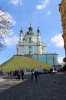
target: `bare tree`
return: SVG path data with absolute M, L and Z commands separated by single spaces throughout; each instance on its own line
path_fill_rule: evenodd
M 10 20 L 9 15 L 7 11 L 2 9 L 2 7 L 0 7 L 0 50 L 4 49 L 5 45 L 4 37 L 7 36 L 10 32 L 10 30 L 12 26 L 12 24 Z

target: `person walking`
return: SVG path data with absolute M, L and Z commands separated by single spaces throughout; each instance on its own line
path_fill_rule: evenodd
M 33 76 L 34 76 L 33 70 L 32 69 L 30 73 L 31 77 L 31 80 L 33 80 Z
M 18 79 L 20 80 L 21 71 L 19 69 L 18 72 Z
M 36 82 L 37 81 L 38 73 L 38 71 L 36 69 L 34 73 L 35 77 Z
M 18 79 L 18 70 L 16 70 L 15 73 L 16 79 Z
M 22 80 L 24 80 L 24 71 L 22 69 L 21 74 Z

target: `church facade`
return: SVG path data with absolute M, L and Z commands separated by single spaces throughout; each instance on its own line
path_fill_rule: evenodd
M 21 27 L 20 33 L 20 37 L 19 41 L 17 45 L 17 55 L 23 55 L 30 54 L 28 55 L 38 54 L 42 54 L 46 53 L 46 45 L 44 44 L 42 44 L 41 37 L 41 35 L 39 27 L 38 26 L 37 33 L 34 33 L 33 30 L 31 23 L 29 28 L 28 26 L 28 32 L 27 30 L 26 34 L 24 34 L 22 29 Z
M 33 28 L 31 24 L 30 25 L 28 28 L 28 30 L 24 35 L 22 28 L 21 28 L 19 36 L 19 41 L 17 45 L 16 46 L 17 53 L 15 54 L 19 56 L 19 55 L 22 56 L 28 56 L 29 58 L 29 56 L 33 58 L 37 59 L 41 61 L 54 66 L 58 64 L 58 54 L 54 53 L 47 53 L 46 50 L 46 45 L 42 43 L 41 36 L 40 28 L 38 26 L 37 32 L 35 33 L 33 32 Z

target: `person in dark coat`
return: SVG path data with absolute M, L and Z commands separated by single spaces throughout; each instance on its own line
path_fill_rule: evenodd
M 33 76 L 34 76 L 33 70 L 32 69 L 30 73 L 31 77 L 31 80 L 33 80 Z
M 37 81 L 38 73 L 38 71 L 36 69 L 34 73 L 35 77 L 36 82 Z
M 22 80 L 24 80 L 24 71 L 22 69 L 21 74 Z
M 20 80 L 21 71 L 19 69 L 18 72 L 18 79 Z

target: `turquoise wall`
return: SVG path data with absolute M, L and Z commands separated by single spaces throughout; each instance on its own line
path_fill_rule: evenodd
M 37 49 L 35 45 L 33 49 L 34 53 L 35 55 L 36 53 L 36 49 Z
M 52 55 L 54 54 L 50 55 L 52 54 L 48 55 L 49 54 L 43 54 L 41 55 L 32 55 L 32 58 L 34 58 L 46 63 L 54 66 L 55 65 L 57 65 L 57 54 Z
M 26 46 L 24 46 L 24 54 L 26 54 Z

